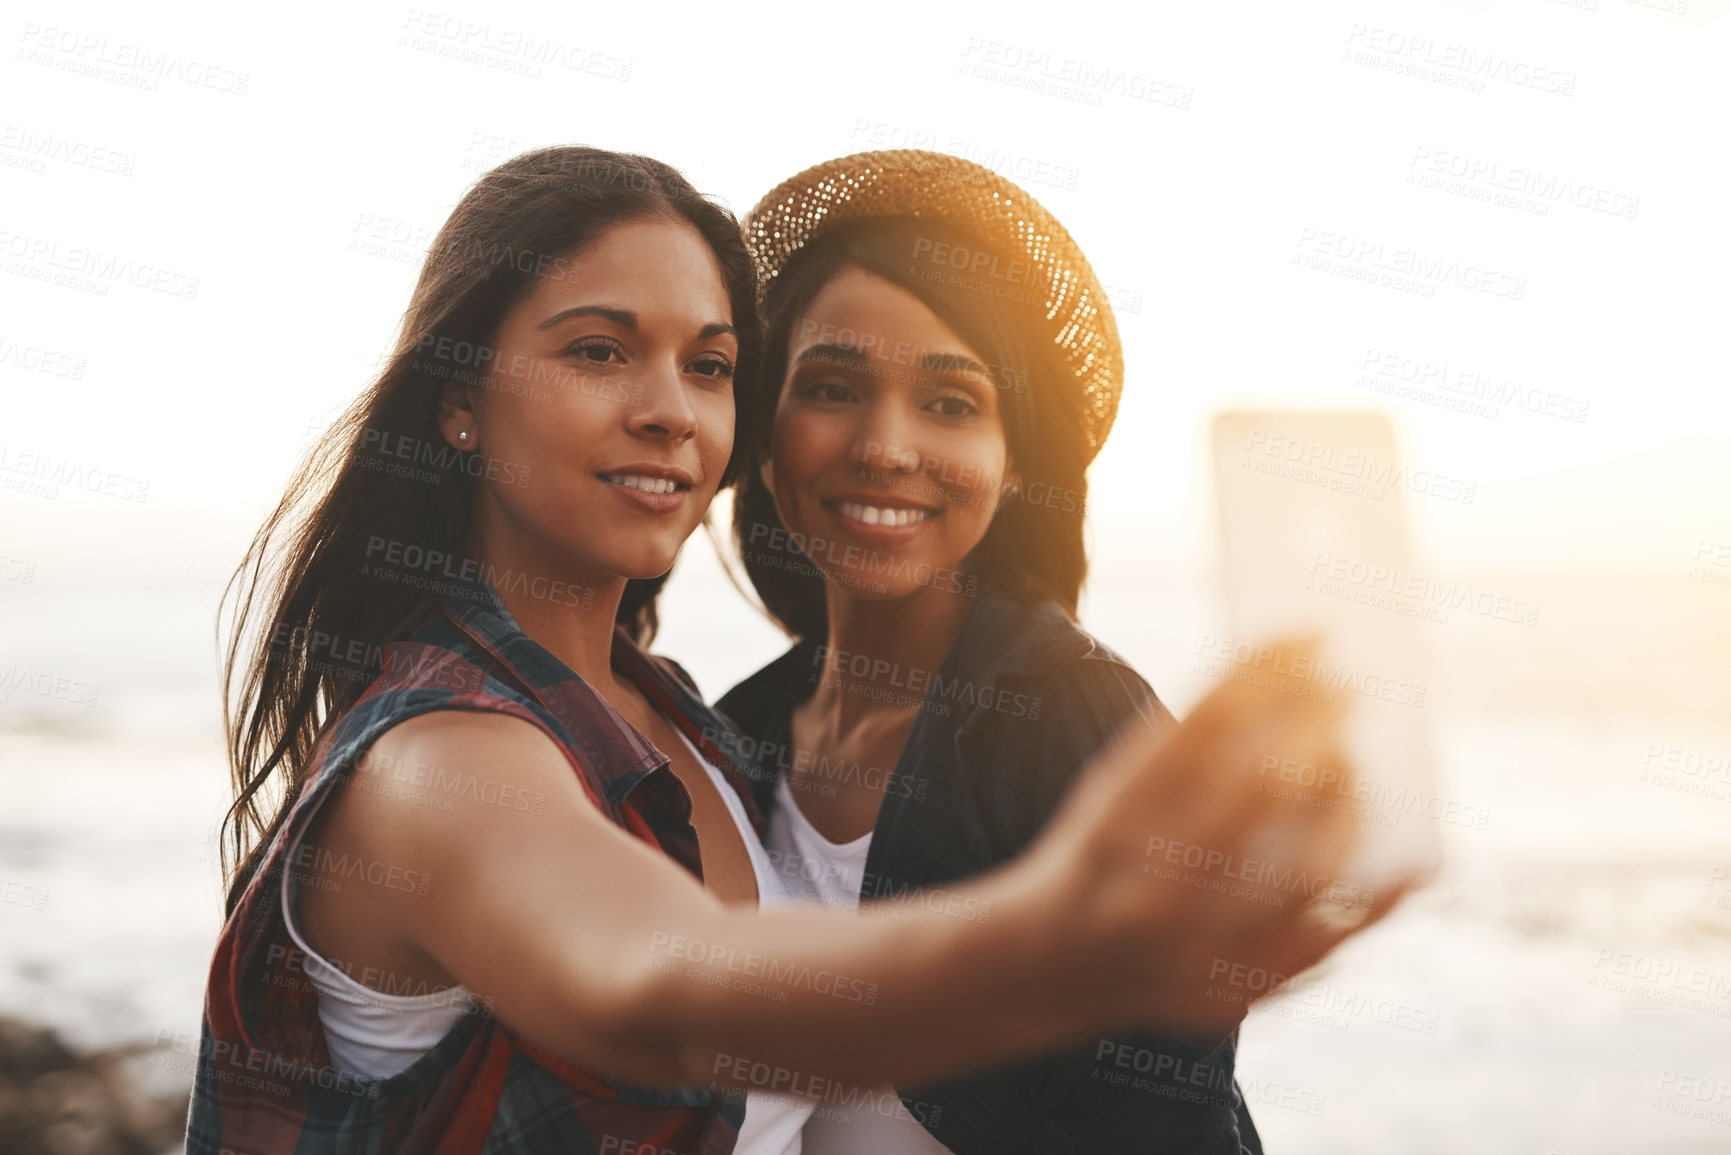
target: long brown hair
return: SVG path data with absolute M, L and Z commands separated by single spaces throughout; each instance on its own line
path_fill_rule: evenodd
M 752 453 L 751 467 L 740 470 L 734 501 L 733 537 L 747 575 L 767 611 L 792 637 L 823 638 L 828 629 L 824 579 L 814 565 L 753 546 L 754 540 L 790 541 L 757 465 L 770 455 L 775 411 L 788 360 L 794 324 L 828 282 L 846 266 L 858 267 L 909 291 L 986 360 L 1000 394 L 1007 447 L 1022 484 L 999 507 L 983 539 L 961 566 L 967 574 L 1020 601 L 1051 600 L 1074 618 L 1087 567 L 1084 528 L 1087 462 L 1077 405 L 1064 387 L 1069 374 L 1053 351 L 1033 336 L 1043 328 L 1029 306 L 950 278 L 937 278 L 913 255 L 946 244 L 965 252 L 992 252 L 991 247 L 964 230 L 933 220 L 879 216 L 839 226 L 804 249 L 776 276 L 765 299 L 762 403 L 740 427 L 736 447 Z M 997 254 L 1007 266 L 1012 254 Z
M 219 627 L 229 630 L 223 673 L 224 721 L 235 798 L 222 823 L 222 860 L 231 911 L 295 801 L 323 726 L 352 706 L 380 671 L 383 644 L 403 638 L 438 601 L 437 581 L 382 580 L 362 575 L 383 536 L 417 549 L 416 558 L 463 558 L 478 455 L 448 449 L 436 424 L 442 388 L 455 377 L 484 381 L 487 357 L 501 319 L 533 286 L 616 223 L 660 214 L 680 218 L 697 228 L 719 261 L 740 343 L 733 389 L 741 415 L 757 408 L 759 330 L 751 261 L 733 215 L 697 192 L 675 169 L 646 157 L 573 146 L 542 149 L 518 156 L 485 174 L 463 197 L 438 235 L 422 267 L 393 352 L 377 378 L 310 451 L 225 588 Z M 653 638 L 662 577 L 628 581 L 617 615 L 618 622 L 642 644 Z M 731 483 L 744 457 L 736 444 L 722 481 Z M 414 468 L 384 462 L 381 451 L 414 460 Z

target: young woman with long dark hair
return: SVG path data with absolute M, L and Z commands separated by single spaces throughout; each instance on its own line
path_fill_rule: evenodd
M 1342 934 L 1284 911 L 1202 913 L 1201 895 L 1142 874 L 1152 832 L 1236 851 L 1298 824 L 1291 864 L 1328 870 L 1350 842 L 1350 824 L 1321 812 L 1288 812 L 1254 792 L 1252 746 L 1329 757 L 1338 720 L 1326 707 L 1231 686 L 1173 736 L 1134 733 L 1091 773 L 1045 837 L 1017 862 L 953 890 L 951 907 L 908 898 L 878 904 L 891 919 L 861 919 L 800 904 L 771 908 L 774 874 L 735 734 L 671 662 L 648 655 L 657 590 L 717 489 L 738 473 L 734 425 L 760 408 L 753 267 L 734 220 L 662 163 L 598 150 L 555 147 L 523 155 L 488 173 L 466 194 L 433 244 L 386 367 L 317 450 L 260 532 L 237 574 L 226 675 L 236 800 L 227 824 L 228 912 L 210 972 L 188 1138 L 191 1154 L 306 1152 L 796 1152 L 814 1088 L 929 1079 L 1074 1040 L 1113 1020 L 1229 1028 L 1244 1006 L 1197 997 L 1218 957 L 1291 974 L 1324 954 Z
M 1130 664 L 1075 623 L 1085 567 L 1086 467 L 1105 439 L 1117 407 L 1123 365 L 1111 309 L 1086 259 L 1059 223 L 1023 190 L 982 166 L 941 154 L 908 150 L 844 156 L 799 174 L 766 195 L 745 221 L 765 286 L 765 380 L 780 396 L 741 437 L 758 457 L 739 482 L 733 529 L 751 583 L 794 647 L 717 702 L 773 771 L 757 791 L 774 863 L 793 890 L 844 909 L 886 893 L 946 887 L 1020 856 L 1050 818 L 1081 768 L 1129 720 L 1169 729 L 1173 718 Z M 815 1115 L 806 1128 L 807 1149 L 834 1155 L 952 1150 L 969 1154 L 1029 1149 L 1101 1152 L 1260 1152 L 1260 1141 L 1234 1081 L 1235 1033 L 1104 1031 L 1072 1051 L 932 1085 L 897 1086 L 905 1111 Z M 1308 897 L 1240 886 L 1263 902 L 1296 904 Z

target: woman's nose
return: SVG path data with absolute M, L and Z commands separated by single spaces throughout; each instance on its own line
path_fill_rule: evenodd
M 892 407 L 878 407 L 864 424 L 853 444 L 854 462 L 860 466 L 887 472 L 915 473 L 919 470 L 921 457 L 918 449 L 913 446 L 912 432 L 905 421 L 893 412 Z
M 664 437 L 677 442 L 686 440 L 696 432 L 697 419 L 683 382 L 674 366 L 656 367 L 642 366 L 634 377 L 628 425 L 635 434 Z

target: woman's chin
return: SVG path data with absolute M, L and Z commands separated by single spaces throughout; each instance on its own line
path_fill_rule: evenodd
M 622 560 L 616 565 L 610 571 L 627 580 L 650 580 L 664 576 L 671 570 L 678 557 L 679 550 L 675 549 L 670 551 L 656 551 L 650 554 L 639 554 Z
M 831 584 L 850 596 L 863 601 L 895 601 L 911 596 L 923 588 L 919 583 L 903 580 L 887 579 L 881 574 L 874 574 L 863 570 L 858 572 L 838 567 L 818 567 L 826 583 Z

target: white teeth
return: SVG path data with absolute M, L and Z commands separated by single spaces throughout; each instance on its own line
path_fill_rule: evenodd
M 677 483 L 670 479 L 649 477 L 645 475 L 621 475 L 609 474 L 602 477 L 610 483 L 654 494 L 672 493 L 678 488 Z
M 838 511 L 845 517 L 869 525 L 905 526 L 922 522 L 931 516 L 930 510 L 876 507 L 844 501 L 837 504 Z

